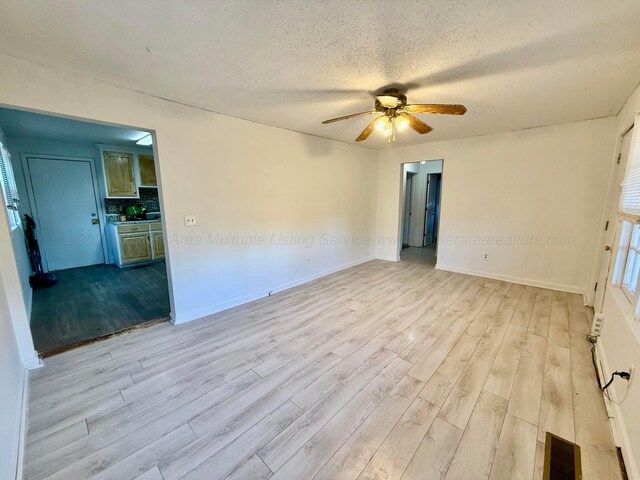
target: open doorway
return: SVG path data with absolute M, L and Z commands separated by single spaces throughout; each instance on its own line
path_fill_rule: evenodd
M 436 264 L 439 227 L 442 178 L 442 160 L 434 160 L 403 164 L 403 193 L 402 228 L 402 248 L 400 254 L 400 260 L 409 262 L 432 264 Z
M 75 120 L 0 107 L 0 139 L 3 169 L 3 190 L 11 190 L 15 200 L 10 217 L 12 242 L 20 276 L 34 344 L 39 355 L 44 357 L 133 328 L 170 319 L 170 304 L 160 200 L 151 132 Z

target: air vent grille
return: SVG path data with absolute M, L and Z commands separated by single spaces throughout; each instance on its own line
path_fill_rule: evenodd
M 545 449 L 544 480 L 582 480 L 580 446 L 547 432 L 546 437 Z

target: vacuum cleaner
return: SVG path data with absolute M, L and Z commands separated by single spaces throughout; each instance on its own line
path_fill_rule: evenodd
M 47 288 L 59 283 L 52 273 L 43 273 L 41 254 L 35 232 L 36 227 L 36 223 L 30 216 L 25 214 L 25 234 L 27 251 L 29 256 L 31 267 L 33 274 L 29 278 L 29 282 L 32 288 L 36 289 Z

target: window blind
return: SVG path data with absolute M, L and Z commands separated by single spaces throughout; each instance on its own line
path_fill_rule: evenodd
M 14 175 L 12 167 L 9 153 L 3 144 L 0 142 L 0 181 L 6 206 L 10 210 L 17 211 L 19 206 L 19 198 Z
M 636 115 L 634 130 L 632 136 L 627 166 L 624 179 L 619 209 L 622 213 L 638 216 L 640 216 L 640 126 L 638 122 L 638 115 Z

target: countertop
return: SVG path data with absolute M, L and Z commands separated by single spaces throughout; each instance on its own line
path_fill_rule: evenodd
M 150 219 L 148 220 L 138 220 L 128 221 L 120 222 L 122 221 L 111 222 L 111 224 L 117 225 L 138 224 L 161 223 L 162 219 Z

